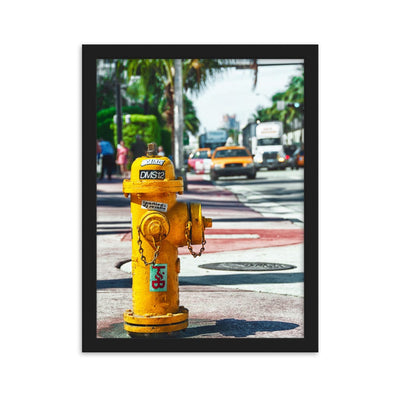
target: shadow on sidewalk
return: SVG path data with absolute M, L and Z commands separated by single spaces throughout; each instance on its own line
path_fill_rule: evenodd
M 251 321 L 241 320 L 233 318 L 223 319 L 216 321 L 215 325 L 196 326 L 192 327 L 189 326 L 182 334 L 182 336 L 195 336 L 211 334 L 216 334 L 218 333 L 223 336 L 238 337 L 245 337 L 256 334 L 258 332 L 269 332 L 290 330 L 298 327 L 298 324 L 276 321 Z M 190 322 L 194 323 L 197 321 L 192 321 Z
M 132 278 L 126 278 L 122 279 L 118 279 L 102 280 L 97 280 L 96 287 L 98 290 L 100 289 L 104 289 L 125 288 L 131 288 L 132 286 Z
M 138 334 L 137 339 L 152 340 L 164 339 L 197 338 L 217 338 L 226 337 L 243 338 L 256 335 L 256 333 L 286 331 L 296 329 L 300 325 L 293 323 L 278 321 L 250 321 L 232 318 L 217 320 L 213 320 L 193 319 L 189 318 L 189 326 L 186 330 L 171 333 L 143 335 Z M 137 337 L 130 338 L 128 334 L 124 329 L 123 322 L 120 322 L 98 330 L 98 337 L 103 338 L 124 338 L 133 340 Z
M 258 273 L 250 274 L 246 273 L 238 274 L 214 275 L 202 276 L 183 276 L 179 277 L 179 282 L 181 286 L 188 285 L 227 285 L 250 284 L 269 284 L 294 283 L 303 282 L 304 278 L 304 272 L 286 273 L 271 273 L 265 272 L 263 273 Z
M 217 275 L 199 276 L 179 276 L 179 285 L 182 286 L 190 285 L 207 286 L 251 284 L 271 284 L 294 283 L 304 282 L 304 272 L 286 273 L 273 273 L 265 272 L 263 273 L 251 273 Z M 128 288 L 132 288 L 132 279 L 130 278 L 121 279 L 99 280 L 97 282 L 97 289 Z

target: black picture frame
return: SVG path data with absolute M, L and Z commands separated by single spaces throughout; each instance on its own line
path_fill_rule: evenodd
M 318 346 L 318 44 L 298 45 L 221 45 L 98 45 L 84 44 L 82 48 L 82 163 L 83 167 L 82 184 L 82 352 L 270 352 L 318 352 Z M 129 58 L 191 58 L 189 57 L 210 58 L 237 58 L 304 59 L 305 93 L 304 126 L 307 133 L 307 153 L 304 172 L 304 265 L 306 266 L 304 276 L 304 338 L 288 339 L 262 338 L 208 339 L 172 338 L 152 340 L 142 339 L 105 339 L 96 337 L 96 150 L 96 59 Z

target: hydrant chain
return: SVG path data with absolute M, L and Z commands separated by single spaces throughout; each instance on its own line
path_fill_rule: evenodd
M 144 249 L 142 247 L 142 241 L 140 238 L 140 225 L 138 228 L 138 240 L 137 242 L 139 246 L 139 251 L 141 258 L 145 265 L 150 265 L 154 266 L 157 258 L 159 254 L 160 249 L 160 245 L 156 245 L 156 248 L 153 259 L 152 261 L 148 262 L 147 261 L 143 253 L 144 251 Z
M 190 233 L 192 226 L 192 225 L 191 221 L 188 221 L 185 228 L 185 236 L 187 244 L 187 246 L 192 256 L 195 258 L 199 256 L 201 256 L 205 249 L 206 240 L 205 239 L 204 235 L 204 231 L 203 229 L 202 236 L 202 245 L 200 249 L 199 253 L 194 252 L 192 247 L 191 244 Z

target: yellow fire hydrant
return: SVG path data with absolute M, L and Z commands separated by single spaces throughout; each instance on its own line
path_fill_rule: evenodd
M 178 256 L 178 248 L 187 245 L 193 257 L 200 256 L 205 248 L 204 228 L 212 226 L 212 220 L 202 216 L 201 205 L 196 203 L 181 203 L 176 201 L 176 193 L 183 194 L 183 181 L 181 177 L 175 178 L 174 164 L 166 157 L 158 156 L 155 143 L 149 143 L 146 156 L 135 159 L 132 165 L 130 179 L 123 180 L 123 192 L 126 198 L 130 195 L 132 223 L 132 310 L 126 310 L 124 314 L 124 329 L 129 333 L 157 333 L 178 331 L 188 327 L 188 310 L 179 304 L 179 292 L 178 275 L 180 271 L 180 260 Z M 199 253 L 194 252 L 191 244 L 202 244 Z

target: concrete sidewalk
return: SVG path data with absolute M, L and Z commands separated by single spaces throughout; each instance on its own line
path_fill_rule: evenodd
M 304 337 L 303 316 L 303 230 L 289 221 L 278 218 L 266 218 L 243 204 L 229 191 L 214 185 L 200 175 L 188 174 L 188 191 L 178 197 L 178 201 L 202 203 L 203 216 L 213 219 L 213 227 L 206 230 L 206 249 L 202 256 L 194 259 L 185 248 L 178 249 L 181 261 L 180 286 L 180 304 L 189 309 L 189 328 L 174 335 L 183 338 L 298 338 Z M 122 194 L 122 179 L 97 182 L 97 333 L 99 338 L 130 338 L 123 329 L 123 312 L 132 306 L 130 263 L 126 263 L 116 269 L 115 264 L 131 258 L 130 225 L 130 203 Z M 200 268 L 200 265 L 220 262 L 248 262 L 288 264 L 296 268 L 280 271 L 231 271 Z

